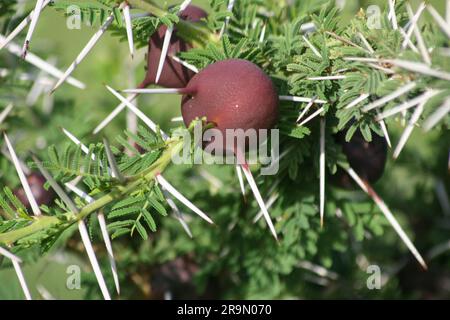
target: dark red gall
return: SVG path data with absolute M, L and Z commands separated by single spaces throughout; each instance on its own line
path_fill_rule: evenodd
M 48 205 L 55 199 L 56 195 L 52 189 L 47 190 L 43 187 L 46 182 L 45 177 L 38 173 L 32 173 L 27 176 L 27 180 L 30 187 L 32 193 L 38 205 Z M 18 199 L 22 202 L 27 209 L 32 208 L 25 193 L 24 189 L 21 187 L 14 191 L 14 193 Z
M 349 164 L 362 179 L 372 184 L 379 180 L 383 174 L 387 158 L 387 144 L 385 138 L 373 133 L 371 142 L 367 142 L 358 130 L 353 136 L 349 142 L 345 142 L 345 131 L 336 135 L 336 140 L 342 147 L 343 152 L 347 157 Z M 333 180 L 336 184 L 344 188 L 353 188 L 354 186 L 353 179 L 345 172 L 340 169 L 333 178 Z
M 169 47 L 168 52 L 160 78 L 158 82 L 158 85 L 169 88 L 184 88 L 189 81 L 193 77 L 195 73 L 174 60 L 170 56 L 175 56 L 177 53 L 187 51 L 192 48 L 191 44 L 187 43 L 182 39 L 177 36 L 176 28 L 174 28 Z M 150 37 L 149 41 L 147 57 L 147 72 L 146 77 L 140 86 L 141 87 L 146 87 L 151 84 L 155 84 L 156 76 L 162 48 L 167 27 L 163 25 Z M 206 17 L 207 13 L 202 9 L 194 5 L 190 5 L 180 14 L 180 18 L 187 21 L 197 22 Z
M 245 130 L 252 129 L 271 129 L 276 124 L 278 116 L 278 95 L 272 80 L 256 65 L 248 61 L 239 59 L 228 59 L 211 64 L 194 76 L 187 85 L 185 90 L 186 94 L 183 96 L 181 109 L 184 122 L 187 127 L 195 118 L 206 117 L 207 121 L 214 124 L 215 128 L 219 129 L 225 138 L 225 129 L 241 129 Z

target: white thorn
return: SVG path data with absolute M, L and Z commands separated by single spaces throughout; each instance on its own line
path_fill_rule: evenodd
M 86 202 L 90 204 L 94 202 L 95 200 L 85 192 L 77 187 L 76 188 L 75 184 L 70 182 L 71 183 L 65 183 L 65 185 L 69 190 L 73 192 L 81 198 Z
M 259 206 L 263 213 L 263 215 L 270 230 L 275 239 L 278 240 L 274 225 L 273 224 L 269 214 L 258 188 L 251 172 L 249 168 L 245 165 L 241 165 L 243 171 L 248 183 L 249 183 L 250 187 Z
M 344 75 L 335 75 L 333 76 L 326 76 L 312 77 L 308 77 L 307 80 L 317 81 L 324 80 L 339 80 L 344 79 L 347 77 Z
M 122 102 L 93 130 L 93 134 L 97 134 L 99 132 L 111 122 L 122 110 L 126 108 L 126 104 Z M 127 97 L 127 101 L 132 101 L 140 94 L 134 94 Z
M 300 27 L 300 31 L 304 33 L 310 33 L 316 31 L 317 29 L 314 23 L 315 22 L 309 22 L 302 24 Z
M 389 134 L 384 120 L 381 120 L 379 121 L 380 125 L 382 131 L 387 144 L 390 149 L 391 147 L 391 142 Z
M 180 94 L 182 90 L 183 89 L 171 88 L 153 88 L 149 89 L 141 88 L 134 88 L 132 89 L 128 89 L 122 90 L 120 91 L 125 93 L 144 94 Z
M 259 42 L 262 43 L 264 41 L 266 29 L 267 25 L 265 23 L 262 28 L 261 33 L 259 38 Z
M 351 70 L 348 68 L 340 68 L 340 69 L 333 71 L 333 73 L 338 74 Z
M 326 121 L 323 117 L 320 122 L 320 156 L 319 160 L 320 172 L 320 224 L 322 228 L 323 226 L 324 219 L 325 197 L 325 125 Z
M 307 44 L 313 52 L 317 57 L 322 58 L 321 54 L 319 52 L 311 42 L 304 36 L 302 36 L 303 39 Z
M 224 34 L 225 30 L 228 25 L 230 18 L 228 15 L 225 20 L 224 24 L 221 29 L 219 36 L 219 38 L 222 38 L 223 34 Z M 235 1 L 236 0 L 229 0 L 228 3 L 227 7 L 227 11 L 231 13 L 233 9 Z
M 44 300 L 55 300 L 55 299 L 47 289 L 43 286 L 39 284 L 36 287 L 37 290 Z
M 182 213 L 181 212 L 167 191 L 163 188 L 163 192 L 166 199 L 167 204 L 169 205 L 175 214 L 176 215 L 176 219 L 178 220 L 182 227 L 190 238 L 193 238 L 193 236 L 189 226 L 185 220 Z
M 136 115 L 132 112 L 129 110 L 127 110 L 126 115 L 126 129 L 132 133 L 137 135 L 138 129 L 138 119 Z M 129 69 L 127 80 L 127 82 L 130 86 L 134 86 L 135 84 L 135 66 L 131 63 L 127 63 L 127 64 L 126 68 Z M 131 155 L 133 152 L 127 149 L 126 151 L 128 155 Z M 133 142 L 131 138 L 129 136 L 129 142 L 131 143 Z M 136 105 L 137 107 L 137 103 L 136 101 Z
M 30 52 L 28 52 L 25 58 L 25 62 L 26 61 L 40 69 L 57 78 L 61 77 L 64 73 L 47 62 L 35 55 Z M 9 52 L 19 57 L 21 56 L 21 48 L 15 43 L 12 42 L 6 45 Z M 74 78 L 70 77 L 66 79 L 68 83 L 80 89 L 84 89 L 86 87 L 85 84 Z M 5 44 L 5 37 L 2 35 L 0 35 L 0 44 Z
M 354 47 L 362 50 L 370 54 L 370 52 L 362 47 L 349 40 L 342 37 L 334 33 L 329 31 L 325 31 L 326 34 L 333 37 L 334 38 L 341 42 Z
M 389 11 L 387 17 L 390 22 L 392 18 L 392 11 Z
M 419 53 L 419 51 L 417 47 L 415 45 L 409 38 L 407 34 L 401 26 L 398 30 L 400 31 L 400 33 L 402 36 L 407 42 L 408 47 L 413 51 L 416 53 Z
M 105 300 L 111 300 L 104 278 L 99 265 L 90 239 L 86 227 L 86 225 L 83 220 L 78 220 L 78 230 L 80 234 L 82 241 L 87 253 L 90 262 L 99 286 L 103 296 Z M 51 175 L 42 165 L 42 163 L 39 163 L 36 157 L 33 157 L 39 169 L 44 176 L 61 199 L 68 206 L 72 212 L 77 213 L 78 209 L 75 205 L 72 200 Z
M 20 33 L 30 22 L 33 16 L 34 12 L 34 11 L 35 10 L 31 11 L 29 15 L 23 20 L 21 22 L 6 38 L 4 42 L 0 44 L 0 50 L 2 49 Z M 41 10 L 45 8 L 50 2 L 52 0 L 45 0 L 41 8 Z
M 325 104 L 328 102 L 323 100 L 296 96 L 290 96 L 282 95 L 278 97 L 280 98 L 279 99 L 283 101 L 287 101 L 302 102 L 309 102 L 313 101 L 314 103 L 321 104 Z
M 433 69 L 427 65 L 423 63 L 401 60 L 395 59 L 397 60 L 386 60 L 386 61 L 406 70 L 407 70 L 423 74 L 431 76 L 445 80 L 450 81 L 450 73 L 448 72 Z
M 391 19 L 393 29 L 396 30 L 398 29 L 398 25 L 395 11 L 395 7 L 394 0 L 388 0 L 389 6 L 389 15 Z
M 409 24 L 409 28 L 406 34 L 402 44 L 402 49 L 405 49 L 409 42 L 412 34 L 417 25 L 418 19 L 419 21 L 420 16 L 426 7 L 424 3 L 422 2 L 419 7 L 416 13 L 414 14 L 409 3 L 407 3 L 407 9 L 409 16 L 410 19 Z
M 26 177 L 22 169 L 21 164 L 16 154 L 6 133 L 4 133 L 5 142 L 6 142 L 11 158 L 16 170 L 30 205 L 35 216 L 39 216 L 41 215 L 41 211 L 32 193 L 31 189 L 29 185 Z
M 30 170 L 22 160 L 18 158 L 19 163 L 23 172 L 24 172 L 27 177 L 31 172 Z M 9 153 L 4 149 L 2 149 L 1 152 L 9 161 L 13 162 L 13 161 Z
M 429 12 L 432 16 L 436 22 L 445 34 L 450 38 L 450 23 L 446 22 L 440 15 L 436 10 L 430 3 L 429 5 L 428 3 L 427 8 Z
M 368 63 L 368 65 L 374 68 L 382 71 L 388 74 L 395 74 L 395 71 L 392 70 L 388 68 L 383 67 L 374 63 Z
M 60 78 L 56 84 L 51 91 L 54 92 L 77 67 L 87 55 L 99 40 L 114 20 L 115 16 L 112 12 L 110 15 L 102 25 L 98 31 L 94 34 L 86 45 L 81 51 L 72 64 L 68 68 Z M 119 9 L 124 8 L 125 2 L 120 5 Z
M 11 102 L 0 114 L 0 124 L 3 123 L 3 122 L 11 111 L 13 108 L 14 106 Z
M 245 198 L 245 188 L 242 173 L 241 166 L 237 164 L 235 167 L 241 191 L 244 198 Z
M 228 2 L 227 9 L 229 12 L 233 12 L 232 11 L 234 7 L 235 0 L 230 0 Z
M 54 81 L 46 76 L 45 72 L 41 70 L 38 75 L 34 79 L 34 83 L 29 92 L 27 96 L 26 101 L 27 106 L 33 106 L 37 101 L 42 94 L 54 85 Z M 50 113 L 52 108 L 53 98 L 51 95 L 45 95 L 43 101 L 43 107 L 44 111 L 49 110 L 48 114 Z M 51 58 L 46 61 L 53 66 L 56 62 L 57 59 Z
M 75 144 L 81 148 L 81 151 L 88 155 L 89 152 L 89 148 L 85 145 L 77 138 L 67 130 L 63 128 L 61 128 L 64 134 Z M 94 153 L 91 154 L 91 159 L 95 161 L 96 159 L 96 157 Z M 112 173 L 111 170 L 112 169 L 108 167 L 107 169 Z M 78 177 L 73 180 L 73 181 L 80 178 L 81 177 Z M 104 167 L 102 166 L 104 165 L 100 164 L 101 167 Z
M 81 143 L 79 139 L 74 136 L 74 135 L 64 128 L 61 128 L 64 134 L 75 144 L 80 147 L 82 151 L 86 154 L 90 153 L 89 152 L 89 148 L 85 145 Z M 112 177 L 116 177 L 114 173 L 111 169 L 110 167 L 107 167 L 108 172 L 112 174 L 111 175 Z M 91 159 L 95 161 L 96 159 L 96 157 L 94 153 L 91 154 Z M 100 165 L 103 169 L 103 166 L 100 162 Z
M 355 99 L 347 105 L 344 109 L 349 109 L 357 105 L 361 102 L 368 98 L 370 95 L 371 94 L 364 93 L 359 96 L 359 97 Z
M 356 172 L 350 167 L 345 169 L 350 176 L 350 177 L 354 179 L 354 180 L 358 185 L 364 192 L 368 193 L 368 190 L 366 185 L 365 184 Z
M 144 122 L 152 131 L 157 132 L 157 127 L 155 123 L 149 118 L 140 110 L 124 97 L 121 95 L 116 91 L 110 87 L 106 85 L 107 89 L 123 103 Z M 168 135 L 161 130 L 160 131 L 162 136 L 164 140 L 168 139 Z
M 200 169 L 199 171 L 199 175 L 203 178 L 212 186 L 217 189 L 219 189 L 223 188 L 223 184 L 221 180 L 216 177 L 206 170 L 204 169 Z
M 138 130 L 138 118 L 134 113 L 129 110 L 127 110 L 126 117 L 126 126 L 127 130 L 134 134 L 137 134 Z M 133 139 L 129 138 L 129 141 L 132 142 L 131 140 Z M 133 153 L 131 152 L 129 155 L 130 155 Z M 129 151 L 128 149 L 127 153 Z
M 443 71 L 433 69 L 426 64 L 418 62 L 396 59 L 381 59 L 373 58 L 351 57 L 344 57 L 344 61 L 352 61 L 372 63 L 388 63 L 403 69 L 431 76 L 445 80 L 450 81 L 450 73 Z
M 367 62 L 375 63 L 379 63 L 383 62 L 382 60 L 375 58 L 357 57 L 344 57 L 343 59 L 346 61 Z
M 188 7 L 192 0 L 184 0 L 182 4 L 180 6 L 179 13 L 181 13 Z
M 175 56 L 171 56 L 172 59 L 195 73 L 197 73 L 199 72 L 198 68 L 193 65 L 186 62 L 182 60 L 178 57 L 174 55 Z
M 441 91 L 430 89 L 426 91 L 423 94 L 412 99 L 402 103 L 379 114 L 374 120 L 379 121 L 383 119 L 394 115 L 398 113 L 413 107 L 419 104 L 420 103 L 428 101 L 431 97 L 439 93 Z
M 27 106 L 33 106 L 37 101 L 46 88 L 46 87 L 40 80 L 41 76 L 40 76 L 35 79 L 35 81 L 28 94 L 25 102 Z
M 296 121 L 296 123 L 300 123 L 299 122 L 309 110 L 314 103 L 317 98 L 317 96 L 314 96 L 308 103 L 301 113 L 299 115 Z
M 112 246 L 110 238 L 107 229 L 107 227 L 105 219 L 103 212 L 99 211 L 97 215 L 102 235 L 107 251 L 110 264 L 113 277 L 116 289 L 118 294 L 120 295 L 120 287 L 117 269 Z
M 104 144 L 104 148 L 107 156 L 108 164 L 108 170 L 113 178 L 117 178 L 121 183 L 123 183 L 125 179 L 122 174 L 119 168 L 118 167 L 116 160 L 112 151 L 110 147 L 109 142 L 105 137 L 103 140 Z
M 128 4 L 126 4 L 123 8 L 123 14 L 125 22 L 126 29 L 129 47 L 131 57 L 133 58 L 134 56 L 134 46 L 133 33 L 131 21 L 130 12 L 130 8 Z
M 222 38 L 225 31 L 226 26 L 228 22 L 231 19 L 228 17 L 226 17 L 225 22 L 220 31 L 219 35 L 219 39 L 221 39 Z
M 369 52 L 371 54 L 375 53 L 374 52 L 373 48 L 372 47 L 364 36 L 361 32 L 358 32 L 358 35 L 366 48 Z
M 376 193 L 373 197 L 374 202 L 375 202 L 387 219 L 399 236 L 414 256 L 424 269 L 427 269 L 427 265 L 418 251 L 412 242 L 403 230 L 398 222 L 384 202 Z
M 11 260 L 17 276 L 22 289 L 27 300 L 32 300 L 31 295 L 30 293 L 23 274 L 20 264 L 22 261 L 20 258 L 11 253 L 7 250 L 1 247 L 0 248 L 0 255 L 2 255 L 6 257 Z
M 311 120 L 317 116 L 324 111 L 324 107 L 321 107 L 308 117 L 299 124 L 299 126 L 303 126 L 304 125 Z
M 275 193 L 271 195 L 265 204 L 265 207 L 268 209 L 272 208 L 271 207 L 275 202 L 278 199 L 279 195 L 278 193 Z M 263 215 L 263 211 L 261 210 L 260 210 L 253 220 L 253 223 L 255 223 L 260 220 L 260 219 Z
M 74 136 L 74 135 L 64 128 L 62 128 L 63 133 L 73 142 L 78 146 L 80 146 L 81 150 L 85 153 L 88 154 L 89 152 L 89 148 L 85 145 L 81 143 L 79 139 Z M 95 160 L 95 156 L 93 153 L 91 157 L 94 161 Z
M 86 228 L 86 226 L 83 220 L 78 220 L 78 227 L 81 239 L 88 255 L 91 264 L 101 291 L 105 300 L 111 300 L 105 281 L 102 274 Z M 41 162 L 40 163 L 34 155 L 33 158 L 40 171 L 50 184 L 54 190 L 61 199 L 69 208 L 75 214 L 79 212 L 78 208 L 76 206 L 72 200 L 68 195 L 56 181 L 52 176 L 43 166 Z
M 273 153 L 272 153 L 271 158 L 271 162 L 272 163 L 263 169 L 267 172 L 274 172 L 271 170 L 274 170 L 276 166 L 278 166 L 282 158 L 283 158 L 295 148 L 291 147 L 293 146 L 289 147 L 285 150 L 278 156 L 275 158 Z
M 40 15 L 40 13 L 44 3 L 44 0 L 37 0 L 36 3 L 31 19 L 30 25 L 26 36 L 22 51 L 22 57 L 25 57 L 27 53 L 31 39 Z
M 17 79 L 21 81 L 30 81 L 37 82 L 42 85 L 45 86 L 49 86 L 53 84 L 54 82 L 52 79 L 46 76 L 43 76 L 40 74 L 36 76 L 36 75 L 29 73 L 18 73 L 17 75 Z M 9 70 L 4 68 L 0 68 L 0 77 L 5 77 L 11 74 Z M 45 72 L 42 69 L 41 72 Z
M 449 26 L 450 24 L 450 0 L 447 0 L 446 3 L 446 22 Z
M 159 81 L 165 62 L 171 38 L 173 31 L 173 26 L 166 28 L 166 30 L 163 45 L 161 50 L 161 54 L 159 62 L 156 76 L 155 81 L 156 85 Z
M 393 156 L 394 159 L 397 159 L 400 153 L 407 141 L 414 128 L 414 126 L 418 120 L 423 111 L 425 105 L 427 101 L 424 101 L 417 106 L 407 126 L 403 132 L 399 141 L 394 151 Z
M 161 174 L 157 174 L 155 178 L 156 178 L 157 182 L 162 185 L 163 188 L 190 209 L 195 213 L 208 222 L 208 223 L 213 224 L 213 221 L 204 213 L 191 202 L 186 198 L 167 181 Z
M 338 274 L 323 267 L 319 265 L 314 264 L 309 261 L 305 260 L 303 260 L 298 263 L 298 267 L 314 272 L 316 274 L 321 277 L 326 277 L 332 280 L 337 280 L 338 276 Z
M 347 171 L 350 175 L 360 186 L 372 199 L 382 212 L 388 221 L 394 229 L 404 243 L 424 269 L 428 269 L 425 262 L 420 254 L 404 231 L 382 199 L 376 194 L 374 190 L 368 187 L 352 169 L 352 174 L 348 168 Z
M 183 122 L 183 117 L 175 117 L 171 119 L 171 122 Z
M 426 119 L 423 125 L 424 131 L 428 131 L 434 127 L 437 123 L 449 113 L 450 113 L 450 98 L 449 98 L 444 101 L 444 102 L 439 108 Z
M 436 52 L 437 50 L 438 52 L 441 56 L 447 57 L 450 57 L 450 48 L 449 48 L 439 47 L 441 48 L 436 48 Z
M 413 25 L 410 27 L 413 29 L 419 48 L 419 50 L 422 56 L 423 61 L 428 65 L 431 65 L 431 59 L 429 55 L 428 50 L 426 46 L 419 28 L 418 24 L 418 20 L 420 15 L 425 8 L 425 4 L 422 2 L 420 6 L 415 15 L 414 15 L 411 7 L 409 3 L 406 4 L 407 11 L 411 21 L 413 21 Z
M 0 247 L 0 255 L 2 255 L 11 260 L 20 263 L 22 262 L 21 258 L 20 258 L 7 250 L 2 247 Z
M 107 251 L 113 277 L 116 289 L 118 294 L 120 295 L 120 284 L 119 284 L 117 268 L 115 260 L 112 246 L 108 231 L 107 232 L 107 227 L 104 215 L 100 210 L 97 215 L 102 235 Z M 72 191 L 80 197 L 85 201 L 90 204 L 95 200 L 82 190 L 77 187 L 71 183 L 65 183 L 65 185 L 68 189 Z
M 142 18 L 151 16 L 151 14 L 149 13 L 135 13 L 131 14 L 131 19 L 133 20 Z
M 375 108 L 382 106 L 388 102 L 395 99 L 408 92 L 417 86 L 415 82 L 409 82 L 396 90 L 393 92 L 379 99 L 374 101 L 367 105 L 363 108 L 363 112 L 367 112 Z
M 24 294 L 26 298 L 26 300 L 32 300 L 32 298 L 24 277 L 20 264 L 17 261 L 13 260 L 12 259 L 12 263 L 14 268 L 20 284 Z
M 78 221 L 78 227 L 81 238 L 84 245 L 87 253 L 95 275 L 103 296 L 105 300 L 111 300 L 111 298 L 104 279 L 100 268 L 94 251 L 88 234 L 86 226 L 83 220 Z
M 446 251 L 450 250 L 450 240 L 446 240 L 446 241 L 435 246 L 430 250 L 429 251 L 426 256 L 428 260 L 431 260 L 442 254 L 448 252 Z

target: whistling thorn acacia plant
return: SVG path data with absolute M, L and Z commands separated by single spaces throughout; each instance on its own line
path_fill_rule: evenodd
M 189 1 L 175 1 L 170 6 L 164 1 L 136 0 L 118 1 L 39 0 L 24 8 L 20 1 L 0 1 L 0 126 L 3 131 L 0 164 L 0 267 L 15 270 L 23 293 L 28 299 L 48 296 L 21 267 L 68 251 L 94 271 L 82 273 L 83 298 L 161 298 L 201 298 L 450 297 L 443 283 L 448 280 L 449 187 L 450 63 L 450 1 L 377 1 L 344 1 L 216 0 L 192 2 L 206 11 L 197 11 Z M 147 98 L 136 105 L 137 95 L 173 93 L 182 94 L 183 108 L 208 84 L 187 85 L 191 78 L 219 61 L 249 60 L 272 83 L 278 110 L 263 115 L 278 120 L 270 129 L 279 130 L 278 140 L 267 142 L 280 148 L 276 174 L 263 175 L 261 164 L 213 165 L 173 164 L 172 156 L 184 151 L 186 137 L 192 138 L 188 149 L 191 161 L 206 146 L 196 143 L 195 128 L 203 124 L 203 132 L 218 126 L 234 112 L 248 123 L 228 123 L 232 128 L 261 128 L 261 104 L 247 108 L 249 97 L 271 97 L 266 86 L 256 82 L 240 84 L 239 90 L 229 90 L 238 79 L 231 79 L 206 93 L 214 100 L 198 109 L 224 105 L 216 120 L 199 114 L 194 121 L 176 127 L 164 120 L 157 126 L 149 117 L 175 114 L 181 102 L 173 100 L 161 104 Z M 63 68 L 63 62 L 51 57 L 57 46 L 50 46 L 56 27 L 67 36 L 76 32 L 84 36 L 69 39 L 74 62 Z M 138 63 L 148 72 L 138 89 L 125 90 L 127 98 L 107 85 L 107 90 L 98 84 L 115 82 L 122 88 L 133 86 L 127 78 Z M 368 279 L 372 265 L 380 266 L 380 290 L 372 290 Z M 127 55 L 116 49 L 101 56 L 93 49 L 104 41 L 114 48 L 125 48 Z M 79 66 L 89 69 L 88 80 L 73 71 Z M 150 44 L 147 60 L 138 53 Z M 235 69 L 226 72 L 240 74 L 239 63 L 230 63 Z M 0 289 L 0 298 L 8 296 L 8 289 Z M 119 114 L 127 110 L 127 124 Z M 70 90 L 84 90 L 82 94 L 69 94 Z M 122 103 L 115 107 L 111 94 Z M 66 283 L 66 273 L 61 271 L 61 282 Z M 236 111 L 226 108 L 234 100 Z M 184 77 L 173 81 L 178 72 Z M 46 34 L 38 28 L 47 25 Z

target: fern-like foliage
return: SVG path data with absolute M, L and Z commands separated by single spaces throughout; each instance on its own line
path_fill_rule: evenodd
M 156 222 L 152 215 L 152 211 L 163 216 L 168 215 L 163 203 L 165 203 L 165 199 L 161 191 L 157 185 L 153 184 L 147 188 L 140 190 L 132 195 L 128 198 L 117 202 L 113 204 L 108 215 L 108 219 L 112 220 L 108 227 L 112 234 L 112 238 L 115 238 L 125 234 L 129 234 L 132 235 L 137 232 L 145 241 L 148 237 L 147 229 L 154 233 L 156 230 Z
M 136 134 L 133 133 L 128 130 L 125 130 L 124 136 L 118 136 L 117 140 L 121 146 L 121 149 L 112 147 L 113 152 L 118 156 L 118 166 L 121 172 L 125 175 L 132 176 L 144 170 L 149 167 L 160 157 L 162 150 L 165 146 L 164 141 L 159 131 L 157 134 L 153 133 L 143 126 L 138 126 L 138 130 Z M 130 156 L 123 152 L 124 150 L 132 154 Z
M 114 17 L 114 21 L 113 23 L 120 27 L 124 26 L 122 17 L 121 12 L 118 7 L 117 2 L 113 1 L 78 1 L 75 3 L 72 1 L 62 0 L 58 0 L 51 3 L 55 10 L 63 12 L 65 15 L 70 16 L 79 13 L 80 22 L 85 23 L 90 26 L 97 26 L 103 24 L 108 18 L 112 14 Z
M 26 208 L 20 201 L 13 193 L 10 188 L 4 186 L 3 191 L 4 195 L 0 194 L 0 206 L 4 211 L 5 215 L 11 218 L 16 217 L 20 217 L 24 219 L 30 219 Z
M 236 43 L 231 43 L 230 38 L 226 35 L 224 35 L 220 43 L 216 44 L 212 43 L 208 44 L 205 48 L 196 48 L 189 51 L 180 53 L 181 58 L 198 67 L 203 68 L 212 63 L 223 60 L 230 59 L 244 59 L 254 61 L 258 61 L 258 58 L 261 58 L 261 53 L 258 44 L 249 40 L 244 38 Z
M 69 181 L 79 176 L 90 180 L 94 180 L 97 183 L 111 183 L 113 180 L 108 165 L 106 153 L 102 144 L 91 144 L 88 148 L 88 153 L 84 154 L 80 146 L 67 145 L 63 150 L 59 151 L 53 146 L 49 147 L 48 152 L 48 160 L 43 163 L 44 167 L 51 171 L 56 173 L 55 178 L 64 182 Z

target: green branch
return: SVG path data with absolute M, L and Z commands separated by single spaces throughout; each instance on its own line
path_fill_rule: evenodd
M 33 234 L 51 227 L 57 224 L 63 222 L 58 217 L 54 216 L 41 216 L 39 217 L 35 217 L 35 220 L 29 225 L 20 229 L 0 234 L 0 244 L 10 245 L 20 239 Z
M 183 139 L 172 139 L 167 142 L 167 147 L 159 159 L 147 169 L 140 174 L 129 178 L 124 186 L 120 186 L 91 203 L 82 208 L 78 214 L 68 213 L 64 216 L 68 219 L 61 219 L 56 216 L 47 216 L 35 217 L 33 222 L 29 225 L 23 228 L 0 234 L 0 244 L 10 245 L 23 238 L 31 235 L 59 224 L 65 223 L 65 228 L 97 211 L 112 202 L 119 199 L 123 198 L 123 196 L 132 192 L 145 184 L 147 184 L 154 179 L 156 175 L 164 171 L 171 161 L 172 155 L 179 152 L 183 145 Z

